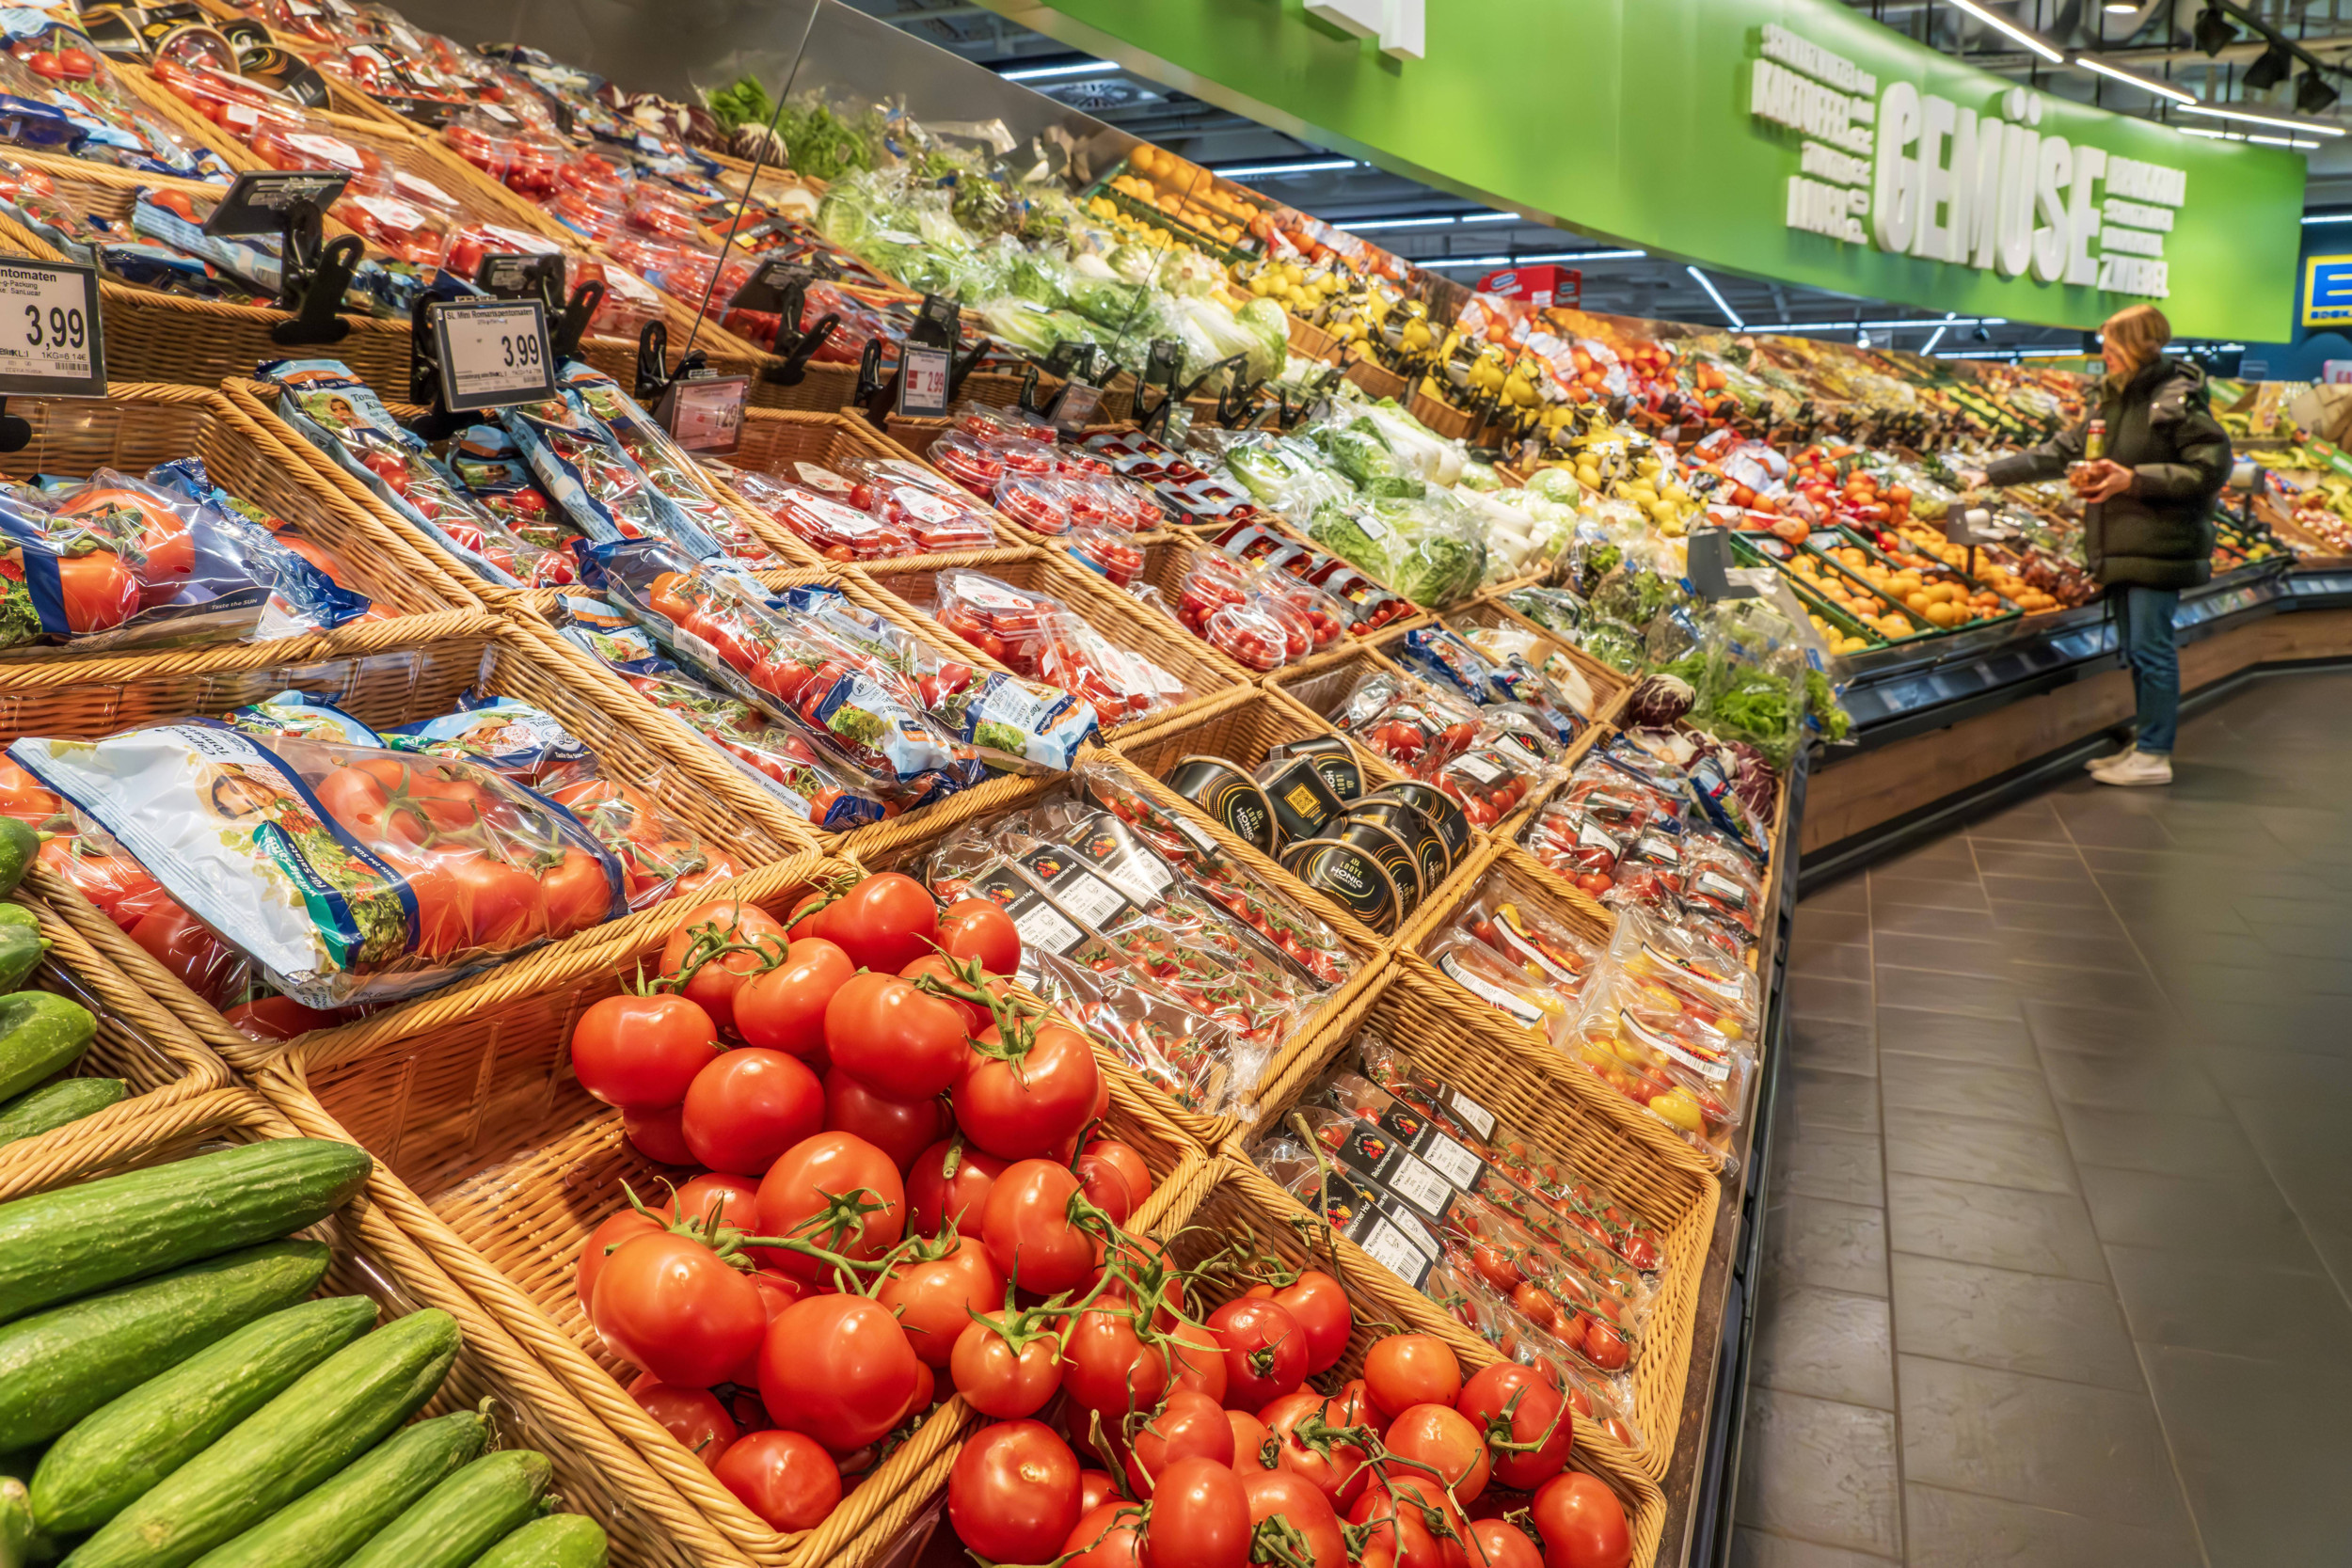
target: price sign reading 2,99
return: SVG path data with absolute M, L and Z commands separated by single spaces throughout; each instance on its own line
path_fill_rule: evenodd
M 0 261 L 0 396 L 29 395 L 103 397 L 106 388 L 96 274 L 88 267 L 9 259 Z
M 444 404 L 453 412 L 541 402 L 555 397 L 554 370 L 549 356 L 544 307 L 538 300 L 492 300 L 449 302 L 434 308 L 433 318 Z

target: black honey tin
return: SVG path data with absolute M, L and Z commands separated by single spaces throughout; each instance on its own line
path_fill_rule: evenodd
M 1343 818 L 1325 835 L 1328 840 L 1348 844 L 1371 852 L 1389 873 L 1399 893 L 1400 923 L 1414 911 L 1434 883 L 1425 883 L 1416 853 L 1404 835 L 1384 825 L 1368 820 Z
M 1343 818 L 1348 823 L 1365 822 L 1378 825 L 1398 836 L 1412 852 L 1419 869 L 1422 898 L 1429 896 L 1450 875 L 1454 862 L 1442 835 L 1421 809 L 1392 799 L 1375 799 L 1360 801 L 1348 808 Z
M 1302 756 L 1311 757 L 1322 777 L 1343 807 L 1359 800 L 1365 795 L 1365 783 L 1360 762 L 1344 738 L 1335 736 L 1313 736 L 1270 747 L 1267 755 L 1269 761 Z
M 1230 760 L 1213 755 L 1195 754 L 1180 757 L 1162 780 L 1173 790 L 1192 801 L 1247 843 L 1267 855 L 1274 854 L 1277 845 L 1277 816 L 1265 791 Z
M 1471 829 L 1458 802 L 1431 784 L 1409 780 L 1381 787 L 1366 797 L 1367 800 L 1394 800 L 1420 810 L 1436 827 L 1450 852 L 1450 863 L 1459 865 L 1470 844 Z
M 1280 858 L 1280 865 L 1306 885 L 1325 894 L 1378 934 L 1391 934 L 1401 919 L 1402 901 L 1394 879 L 1375 853 L 1358 846 L 1331 839 L 1311 839 L 1292 844 Z
M 1280 842 L 1315 838 L 1326 832 L 1341 815 L 1343 804 L 1323 775 L 1314 756 L 1297 755 L 1269 759 L 1256 770 L 1255 781 L 1263 789 L 1271 808 Z

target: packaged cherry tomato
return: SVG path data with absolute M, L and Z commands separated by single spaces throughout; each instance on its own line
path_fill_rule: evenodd
M 5 58 L 0 58 L 0 90 L 15 100 L 9 118 L 38 120 L 54 114 L 67 128 L 67 137 L 46 143 L 53 150 L 89 161 L 223 185 L 232 182 L 232 171 L 215 152 L 168 125 L 123 85 L 103 55 L 86 35 L 34 8 L 0 11 L 0 40 L 5 40 Z M 36 125 L 11 130 L 8 139 L 40 146 L 46 134 Z M 159 78 L 167 66 L 158 62 Z
M 217 937 L 251 959 L 274 987 L 305 1006 L 321 1008 L 413 996 L 627 912 L 627 879 L 618 863 L 571 815 L 469 762 L 412 757 L 369 746 L 244 734 L 215 721 L 193 721 L 85 741 L 20 739 L 8 751 L 13 759 L 91 817 Z
M 1579 1014 L 1583 985 L 1601 956 L 1597 948 L 1570 930 L 1486 889 L 1422 947 L 1423 956 L 1454 983 L 1522 1026 L 1548 1036 L 1556 1044 L 1565 1041 Z
M 1037 534 L 1058 535 L 1066 533 L 1072 525 L 1073 486 L 1057 478 L 1008 471 L 998 482 L 990 496 L 995 508 L 1012 522 Z
M 739 516 L 703 489 L 695 460 L 608 374 L 575 360 L 564 365 L 557 382 L 566 396 L 605 427 L 660 494 L 707 535 L 718 540 L 730 557 L 750 569 L 778 569 L 786 563 L 754 535 Z
M 1007 473 L 1007 464 L 999 452 L 960 431 L 951 431 L 932 443 L 926 459 L 937 469 L 973 494 L 985 499 L 991 497 Z
M 1413 778 L 1427 780 L 1445 763 L 1478 743 L 1481 717 L 1476 707 L 1455 695 L 1436 689 L 1410 674 L 1381 671 L 1361 681 L 1332 719 L 1335 726 Z
M 1145 565 L 1144 553 L 1120 531 L 1081 524 L 1073 526 L 1064 544 L 1071 560 L 1104 578 L 1116 587 L 1128 588 L 1139 580 Z
M 826 764 L 796 714 L 779 720 L 691 675 L 678 665 L 660 657 L 647 634 L 609 603 L 568 594 L 558 600 L 556 620 L 564 636 L 615 673 L 642 696 L 712 746 L 811 825 L 827 832 L 847 832 L 897 814 L 898 807 Z
M 1490 828 L 1517 810 L 1533 788 L 1534 770 L 1525 766 L 1523 755 L 1488 746 L 1482 746 L 1448 760 L 1427 776 L 1427 781 L 1459 802 L 1472 828 Z
M 1756 992 L 1755 977 L 1732 958 L 1636 908 L 1622 909 L 1608 957 L 1589 987 L 1571 1057 L 1728 1167 L 1731 1132 L 1742 1117 L 1748 1080 L 1754 1066 Z
M 447 463 L 472 499 L 520 539 L 549 553 L 532 563 L 532 587 L 563 586 L 576 581 L 577 568 L 570 542 L 586 537 L 538 484 L 511 435 L 497 425 L 475 425 L 460 433 L 449 450 Z
M 1628 1374 L 1601 1372 L 1519 1309 L 1510 1298 L 1493 1289 L 1474 1268 L 1459 1266 L 1449 1260 L 1432 1271 L 1424 1291 L 1448 1308 L 1455 1319 L 1518 1364 L 1547 1369 L 1563 1390 L 1569 1407 L 1629 1447 L 1640 1446 L 1640 1428 L 1634 1423 L 1635 1393 Z
M 297 432 L 477 576 L 500 586 L 517 587 L 555 573 L 543 565 L 548 550 L 518 537 L 469 499 L 461 484 L 431 457 L 422 441 L 397 422 L 373 393 L 342 364 L 332 360 L 282 360 L 262 365 L 259 379 L 282 390 L 278 412 Z M 607 524 L 583 531 L 593 537 L 618 537 Z
M 1190 695 L 1181 680 L 1142 655 L 1116 645 L 1058 599 L 1020 588 L 975 571 L 956 570 L 940 575 L 936 616 L 941 626 L 1017 674 L 1053 683 L 1089 702 L 1104 728 L 1124 724 L 1165 710 Z
M 778 521 L 825 559 L 838 561 L 882 560 L 924 553 L 912 533 L 847 502 L 850 486 L 844 481 L 837 495 L 778 481 L 759 471 L 710 466 L 741 499 Z
M 669 540 L 698 560 L 722 554 L 723 545 L 639 467 L 615 433 L 576 398 L 561 394 L 551 401 L 501 409 L 500 419 L 548 495 L 564 509 L 582 534 L 595 543 L 641 538 Z
M 1684 835 L 1684 874 L 1681 893 L 1683 908 L 1692 917 L 1708 923 L 1733 936 L 1743 949 L 1754 945 L 1757 938 L 1763 894 L 1762 880 L 1755 864 L 1737 844 L 1704 827 L 1693 826 Z

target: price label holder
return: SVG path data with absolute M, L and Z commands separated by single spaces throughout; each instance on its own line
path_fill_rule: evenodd
M 921 347 L 910 341 L 903 350 L 896 412 L 903 418 L 940 418 L 947 415 L 954 356 L 946 348 Z
M 926 293 L 909 336 L 911 341 L 953 352 L 961 341 L 961 307 L 955 302 Z
M 107 389 L 97 273 L 88 267 L 9 258 L 0 260 L 0 451 L 17 451 L 31 442 L 30 422 L 5 413 L 5 398 L 15 396 L 103 398 Z
M 655 411 L 656 418 L 680 446 L 691 453 L 718 456 L 731 454 L 737 450 L 743 426 L 750 377 L 742 374 L 722 376 L 707 373 L 672 381 L 664 390 Z
M 278 305 L 295 319 L 272 325 L 272 341 L 283 346 L 337 342 L 349 333 L 349 324 L 336 313 L 365 248 L 356 234 L 323 240 L 323 217 L 349 182 L 349 173 L 339 169 L 246 171 L 242 173 L 201 225 L 204 234 L 224 239 L 276 233 L 280 237 L 280 284 Z
M 766 312 L 780 312 L 788 297 L 803 293 L 814 274 L 805 261 L 777 256 L 765 259 L 729 302 L 728 309 L 743 309 Z
M 544 254 L 491 253 L 484 255 L 476 269 L 474 282 L 485 294 L 503 299 L 538 298 L 550 304 L 563 297 L 566 261 L 561 253 L 552 252 Z
M 1045 413 L 1048 421 L 1059 429 L 1073 434 L 1095 422 L 1103 403 L 1103 389 L 1083 380 L 1073 379 L 1066 382 L 1052 400 Z
M 1695 592 L 1704 598 L 1715 600 L 1757 596 L 1756 588 L 1742 578 L 1746 576 L 1733 567 L 1729 535 L 1722 529 L 1708 528 L 1691 531 L 1687 543 L 1686 573 Z
M 540 300 L 455 300 L 432 306 L 430 312 L 435 364 L 439 374 L 440 405 L 453 414 L 546 401 L 557 395 L 545 306 Z

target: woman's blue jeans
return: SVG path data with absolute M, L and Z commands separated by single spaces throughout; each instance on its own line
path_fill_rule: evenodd
M 2169 756 L 2175 745 L 2182 685 L 2172 620 L 2180 599 L 2179 592 L 2137 585 L 2114 585 L 2107 592 L 2122 601 L 2114 608 L 2122 652 L 2132 676 L 2138 720 L 2137 749 L 2142 752 Z

